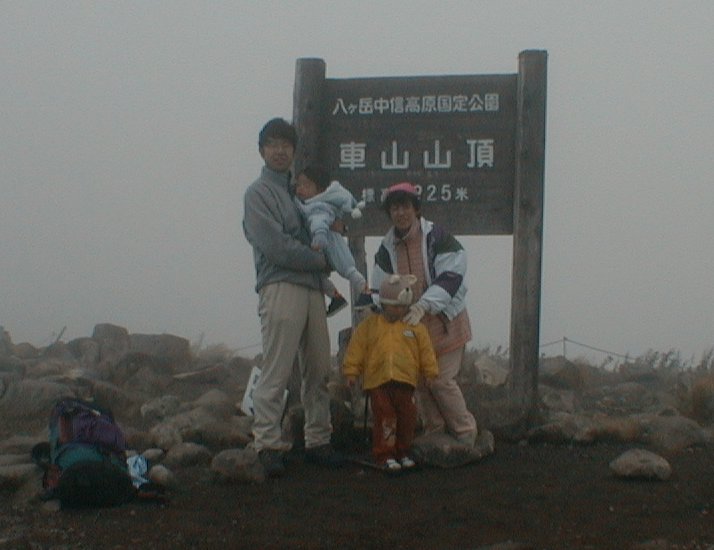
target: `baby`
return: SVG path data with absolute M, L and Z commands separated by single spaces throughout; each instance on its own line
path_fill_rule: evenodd
M 361 218 L 361 210 L 364 206 L 364 202 L 357 202 L 350 192 L 337 181 L 330 182 L 327 173 L 317 166 L 308 166 L 298 175 L 295 188 L 296 194 L 299 199 L 298 203 L 307 220 L 312 240 L 311 247 L 316 250 L 324 250 L 330 264 L 342 277 L 350 281 L 352 288 L 360 294 L 354 305 L 355 310 L 366 309 L 374 304 L 365 278 L 356 268 L 354 259 L 344 238 L 339 233 L 330 230 L 331 224 L 345 213 L 349 213 L 354 218 Z M 328 311 L 330 315 L 336 300 L 342 300 L 342 305 L 347 304 L 329 281 L 325 290 L 333 298 Z

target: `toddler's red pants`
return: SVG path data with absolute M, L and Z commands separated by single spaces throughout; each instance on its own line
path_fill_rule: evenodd
M 417 411 L 414 396 L 414 387 L 408 384 L 395 381 L 391 381 L 370 390 L 370 395 L 373 418 L 373 429 L 372 438 L 374 459 L 378 464 L 382 464 L 389 458 L 399 459 L 407 455 L 413 441 L 417 420 Z

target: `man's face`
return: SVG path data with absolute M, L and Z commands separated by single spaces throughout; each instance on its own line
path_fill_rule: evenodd
M 290 141 L 280 138 L 268 138 L 263 146 L 259 149 L 261 156 L 264 160 L 267 167 L 272 170 L 281 173 L 288 172 L 292 164 L 294 157 L 294 147 Z

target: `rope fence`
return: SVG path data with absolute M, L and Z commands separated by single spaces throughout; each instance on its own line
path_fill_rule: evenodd
M 631 358 L 629 354 L 623 354 L 597 347 L 582 343 L 571 339 L 564 336 L 564 337 L 558 340 L 539 345 L 540 349 L 558 344 L 562 344 L 563 354 L 562 352 L 563 357 L 566 357 L 566 345 L 569 343 L 594 351 L 607 354 L 610 356 L 621 358 L 627 361 Z

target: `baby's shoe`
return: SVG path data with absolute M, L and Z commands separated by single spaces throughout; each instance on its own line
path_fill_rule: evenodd
M 326 312 L 326 316 L 330 317 L 336 314 L 348 305 L 347 301 L 340 293 L 336 292 L 332 298 L 327 308 Z
M 354 304 L 354 310 L 359 311 L 367 309 L 374 305 L 374 302 L 370 293 L 362 292 L 358 297 Z

